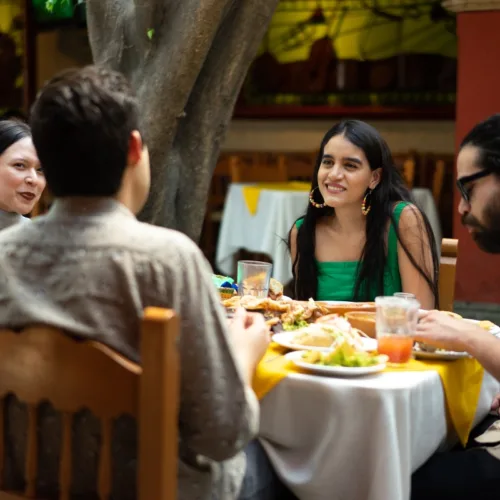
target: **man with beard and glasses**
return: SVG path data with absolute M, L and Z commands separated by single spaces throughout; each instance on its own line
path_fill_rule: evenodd
M 477 495 L 483 500 L 500 499 L 500 421 L 499 417 L 500 395 L 492 403 L 492 412 L 472 433 L 465 451 L 458 447 L 448 453 L 437 453 L 413 474 L 411 500 L 451 499 L 455 500 L 470 499 Z M 462 141 L 457 161 L 457 187 L 462 195 L 458 209 L 463 223 L 479 247 L 487 253 L 500 253 L 500 113 L 476 125 Z M 488 372 L 500 380 L 500 340 L 476 325 L 452 318 L 438 311 L 430 311 L 422 316 L 417 327 L 415 339 L 435 346 L 455 351 L 466 351 L 478 360 Z

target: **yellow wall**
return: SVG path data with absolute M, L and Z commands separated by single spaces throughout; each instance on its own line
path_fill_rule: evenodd
M 333 122 L 321 120 L 288 120 L 284 121 L 272 120 L 236 120 L 231 123 L 223 149 L 228 150 L 293 151 L 307 151 L 317 149 L 323 135 Z M 455 128 L 453 121 L 373 121 L 372 124 L 381 132 L 394 152 L 405 152 L 412 150 L 440 153 L 453 153 Z M 37 46 L 38 54 L 37 80 L 39 86 L 58 71 L 73 66 L 80 66 L 91 62 L 85 30 L 68 30 L 38 34 Z

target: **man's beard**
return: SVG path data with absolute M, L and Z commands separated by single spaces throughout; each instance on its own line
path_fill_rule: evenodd
M 500 204 L 493 200 L 490 200 L 484 211 L 484 225 L 479 222 L 476 218 L 469 213 L 464 215 L 461 220 L 463 225 L 466 225 L 475 229 L 472 236 L 479 248 L 488 253 L 500 253 Z

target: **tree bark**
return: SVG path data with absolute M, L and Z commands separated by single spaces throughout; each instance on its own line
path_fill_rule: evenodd
M 144 136 L 150 151 L 152 183 L 150 197 L 139 218 L 155 224 L 178 229 L 197 241 L 201 232 L 210 182 L 239 91 L 279 0 L 87 0 L 88 30 L 94 61 L 121 71 L 129 78 L 136 90 L 142 107 Z

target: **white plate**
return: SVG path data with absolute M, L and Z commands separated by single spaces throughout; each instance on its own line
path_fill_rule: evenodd
M 307 346 L 293 343 L 293 337 L 297 334 L 298 330 L 294 331 L 277 333 L 273 335 L 272 340 L 278 344 L 282 346 L 291 350 L 300 351 L 304 351 L 304 349 L 314 351 L 327 352 L 332 349 L 329 347 L 325 347 Z M 377 347 L 377 342 L 375 339 L 367 338 L 361 338 L 363 345 L 362 349 L 368 351 L 376 351 Z
M 384 362 L 377 365 L 366 367 L 352 367 L 332 366 L 318 365 L 302 361 L 302 356 L 306 351 L 295 351 L 285 355 L 285 359 L 293 363 L 299 367 L 318 374 L 347 377 L 354 376 L 361 376 L 380 372 L 385 369 L 388 357 L 384 355 L 380 355 L 380 358 L 384 360 Z
M 493 335 L 498 337 L 499 335 L 500 337 L 500 327 L 497 325 L 492 326 L 488 331 Z M 475 324 L 479 324 L 480 322 L 479 320 L 467 319 L 464 320 Z
M 434 352 L 430 352 L 424 351 L 417 349 L 413 349 L 413 353 L 417 359 L 434 360 L 440 360 L 449 361 L 461 359 L 465 358 L 470 357 L 468 353 L 464 352 L 445 351 L 443 350 Z

